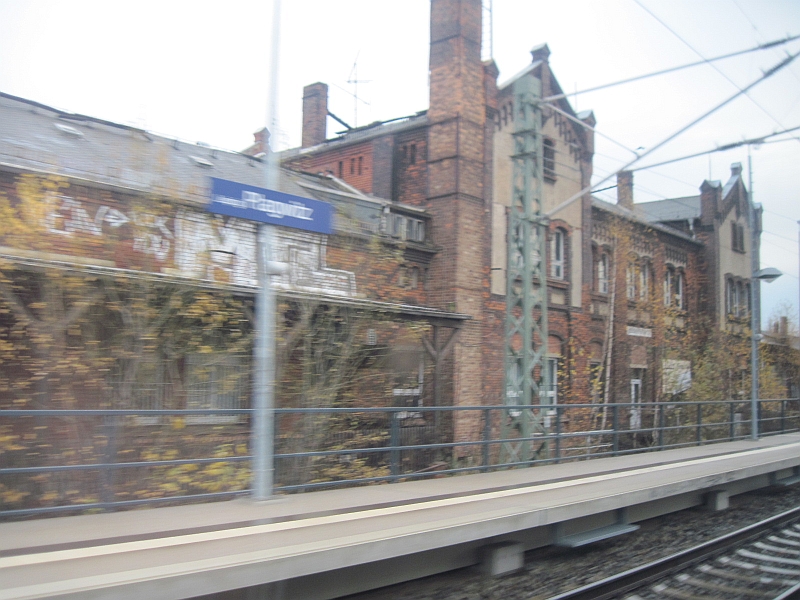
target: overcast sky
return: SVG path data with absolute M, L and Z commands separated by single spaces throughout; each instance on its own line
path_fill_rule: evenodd
M 270 0 L 251 1 L 53 0 L 0 0 L 0 91 L 70 111 L 143 127 L 161 134 L 238 151 L 249 145 L 254 131 L 265 125 L 272 6 Z M 800 2 L 793 0 L 493 0 L 493 50 L 502 82 L 530 63 L 529 49 L 546 41 L 551 51 L 550 63 L 563 88 L 569 92 L 697 60 L 716 56 L 800 32 Z M 429 2 L 425 0 L 283 0 L 281 32 L 278 147 L 295 147 L 300 141 L 302 86 L 319 80 L 330 85 L 330 110 L 352 125 L 413 114 L 428 107 Z M 578 110 L 594 109 L 600 132 L 629 149 L 648 149 L 755 80 L 790 53 L 800 52 L 800 40 L 784 46 L 715 63 L 722 73 L 707 65 L 570 99 Z M 754 196 L 765 207 L 761 265 L 780 268 L 786 275 L 762 289 L 764 322 L 783 304 L 798 318 L 798 220 L 800 216 L 800 141 L 795 139 L 752 150 Z M 800 125 L 800 58 L 732 103 L 644 160 L 647 164 Z M 742 162 L 747 173 L 746 147 L 635 174 L 636 202 L 696 194 L 703 179 L 727 180 L 732 162 Z M 596 181 L 620 167 L 634 155 L 598 136 L 595 160 Z M 613 190 L 598 195 L 613 201 Z M 352 97 L 357 77 L 359 101 Z M 339 128 L 331 121 L 329 136 Z

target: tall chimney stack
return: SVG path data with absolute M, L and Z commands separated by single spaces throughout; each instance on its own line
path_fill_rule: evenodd
M 304 87 L 303 94 L 303 115 L 302 138 L 302 147 L 310 147 L 324 142 L 326 137 L 328 106 L 328 85 L 318 82 Z
M 617 174 L 617 205 L 633 211 L 634 202 L 633 197 L 633 172 L 629 171 L 622 171 Z

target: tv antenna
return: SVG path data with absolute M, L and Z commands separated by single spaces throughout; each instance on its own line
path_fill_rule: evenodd
M 358 108 L 358 102 L 360 101 L 367 105 L 370 104 L 358 97 L 358 83 L 370 83 L 372 80 L 358 80 L 358 58 L 360 54 L 360 50 L 356 57 L 349 77 L 346 83 L 353 85 L 353 91 L 351 94 L 354 99 L 354 127 L 358 127 L 358 120 L 357 116 Z

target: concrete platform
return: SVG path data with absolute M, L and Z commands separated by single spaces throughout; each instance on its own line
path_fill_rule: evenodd
M 531 548 L 553 543 L 556 526 L 561 534 L 574 534 L 611 525 L 619 509 L 626 509 L 630 522 L 703 503 L 708 492 L 721 490 L 732 496 L 792 474 L 800 462 L 800 434 L 790 434 L 762 439 L 475 475 L 293 495 L 258 504 L 247 500 L 0 524 L 0 600 L 27 598 L 189 598 L 255 586 L 265 594 L 269 586 L 280 582 L 281 598 L 330 598 L 479 562 L 484 546 L 512 542 Z

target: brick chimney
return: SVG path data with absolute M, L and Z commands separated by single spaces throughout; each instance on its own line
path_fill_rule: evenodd
M 310 147 L 326 141 L 327 118 L 328 110 L 327 104 L 328 100 L 328 85 L 318 82 L 304 87 L 303 94 L 303 115 L 302 138 L 302 147 Z
M 633 172 L 629 171 L 622 171 L 617 174 L 617 205 L 632 211 L 634 203 L 633 196 Z
M 701 221 L 703 225 L 712 225 L 718 214 L 721 197 L 722 187 L 720 181 L 711 181 L 705 180 L 700 188 L 701 194 Z
M 456 405 L 469 398 L 484 398 L 485 353 L 502 352 L 502 347 L 493 337 L 484 343 L 485 303 L 489 296 L 489 253 L 487 249 L 491 211 L 487 205 L 488 195 L 486 165 L 491 165 L 487 136 L 492 130 L 486 124 L 486 115 L 491 103 L 493 68 L 481 62 L 482 0 L 431 0 L 430 43 L 430 101 L 428 113 L 427 173 L 428 179 L 427 208 L 432 218 L 432 238 L 441 249 L 431 263 L 427 299 L 429 304 L 442 309 L 474 316 L 460 330 L 444 369 L 453 369 L 452 386 L 444 391 L 450 398 L 441 400 Z M 464 439 L 472 434 L 477 422 L 458 416 L 453 419 L 454 439 Z M 470 453 L 470 449 L 457 449 L 456 454 L 459 459 Z

